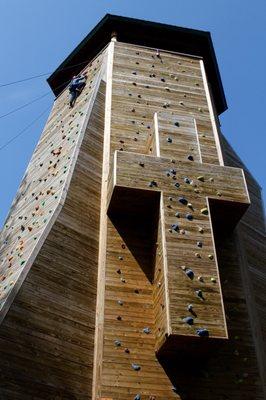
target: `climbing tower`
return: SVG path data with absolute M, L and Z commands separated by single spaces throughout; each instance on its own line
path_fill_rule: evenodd
M 0 399 L 187 400 L 264 400 L 265 377 L 266 289 L 264 223 L 260 187 L 220 132 L 218 117 L 227 107 L 210 33 L 110 15 L 106 15 L 49 78 L 48 82 L 56 97 L 52 111 L 32 157 L 1 233 L 0 262 L 1 281 L 0 296 Z M 73 74 L 87 71 L 87 82 L 73 109 L 69 108 L 67 86 Z

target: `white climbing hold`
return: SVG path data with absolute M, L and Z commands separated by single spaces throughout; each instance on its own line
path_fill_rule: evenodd
M 198 180 L 204 182 L 205 179 L 204 176 L 201 175 L 197 177 Z
M 141 368 L 138 364 L 133 363 L 131 364 L 132 368 L 136 371 L 139 371 Z
M 151 332 L 151 329 L 149 327 L 145 327 L 143 330 L 143 333 L 148 334 L 152 333 Z

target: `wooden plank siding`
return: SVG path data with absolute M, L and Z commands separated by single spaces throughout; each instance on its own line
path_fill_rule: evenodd
M 97 399 L 134 399 L 139 393 L 142 399 L 189 399 L 193 400 L 220 399 L 263 399 L 251 329 L 244 300 L 244 293 L 236 257 L 229 240 L 219 239 L 217 255 L 221 272 L 221 284 L 225 301 L 225 309 L 229 338 L 224 345 L 215 349 L 215 356 L 210 358 L 207 365 L 194 366 L 193 362 L 180 364 L 177 359 L 170 359 L 157 358 L 154 350 L 164 341 L 162 337 L 168 328 L 165 313 L 160 313 L 160 307 L 165 306 L 164 281 L 158 273 L 162 273 L 162 242 L 159 231 L 154 280 L 150 282 L 119 231 L 111 220 L 107 218 L 107 234 L 105 273 L 106 279 L 105 288 L 102 371 L 98 383 Z M 111 129 L 109 163 L 113 169 L 113 153 L 117 150 L 135 154 L 144 164 L 145 168 L 129 159 L 127 172 L 130 176 L 130 182 L 120 181 L 118 177 L 110 177 L 114 184 L 136 188 L 138 180 L 143 180 L 143 185 L 148 189 L 148 181 L 158 178 L 141 154 L 155 154 L 153 117 L 156 112 L 163 120 L 162 130 L 166 129 L 166 136 L 172 136 L 168 126 L 175 118 L 195 120 L 194 126 L 189 129 L 191 144 L 182 136 L 173 136 L 172 159 L 176 151 L 178 167 L 187 162 L 187 156 L 192 153 L 195 160 L 203 163 L 203 170 L 197 172 L 206 174 L 210 178 L 221 161 L 214 133 L 202 75 L 199 60 L 192 57 L 160 52 L 160 58 L 156 56 L 156 49 L 150 49 L 117 42 L 114 47 L 114 59 L 112 79 L 111 120 Z M 225 197 L 232 195 L 232 199 L 248 202 L 248 197 L 241 197 L 232 170 L 228 174 L 222 193 Z M 215 183 L 206 184 L 206 196 L 219 196 L 217 182 L 221 177 L 218 168 L 214 178 Z M 201 216 L 200 223 L 204 223 L 205 234 L 211 235 L 210 227 L 205 226 L 205 219 Z M 208 320 L 220 325 L 219 319 L 210 314 Z M 198 210 L 206 204 L 199 204 L 194 197 L 192 202 Z M 166 224 L 167 228 L 172 224 L 172 218 L 166 214 Z M 169 202 L 169 192 L 163 198 L 164 208 Z M 233 313 L 238 306 L 242 313 L 229 317 L 228 314 Z M 227 284 L 228 278 L 223 278 L 227 274 L 233 279 L 232 286 Z M 140 367 L 139 372 L 132 369 L 132 362 Z M 168 281 L 174 286 L 175 272 Z M 161 291 L 158 292 L 158 301 L 155 286 L 159 284 Z M 172 315 L 176 314 L 179 306 L 172 308 Z M 163 334 L 158 336 L 157 326 L 162 329 Z M 147 334 L 142 329 L 149 327 L 151 333 Z M 177 258 L 173 257 L 172 263 L 176 264 Z M 166 155 L 171 158 L 171 149 Z M 245 192 L 245 183 L 240 189 Z M 217 286 L 219 278 L 215 274 Z M 161 146 L 169 144 L 162 141 Z M 182 178 L 187 176 L 184 170 Z M 184 255 L 187 248 L 184 243 Z M 190 333 L 187 329 L 184 335 Z
M 62 150 L 70 159 L 68 166 L 75 162 L 75 167 L 62 209 L 58 214 L 57 218 L 36 257 L 21 288 L 0 328 L 0 357 L 1 361 L 0 399 L 90 399 L 92 391 L 92 371 L 94 351 L 94 341 L 97 287 L 97 273 L 100 202 L 100 191 L 102 175 L 102 169 L 105 87 L 105 83 L 100 79 L 94 103 L 91 108 L 88 125 L 79 143 L 78 154 L 67 152 L 68 148 L 61 136 L 61 129 L 57 128 L 56 134 L 62 142 Z M 62 108 L 62 125 L 67 126 L 71 120 L 71 115 L 83 113 L 82 103 L 88 108 L 89 104 L 86 100 L 86 87 L 83 96 L 79 98 L 75 109 L 68 111 L 66 92 L 56 100 L 54 114 L 56 119 L 58 109 Z M 39 150 L 48 157 L 50 152 L 38 145 L 35 153 L 38 158 Z M 100 63 L 94 62 L 90 68 L 99 70 L 94 63 L 102 65 L 103 59 L 100 55 Z M 78 140 L 75 128 L 70 139 Z M 27 238 L 25 245 L 31 240 Z
M 239 167 L 244 169 L 246 180 L 251 202 L 251 205 L 240 222 L 234 240 L 235 245 L 238 245 L 238 253 L 239 255 L 238 264 L 242 271 L 242 277 L 252 330 L 253 339 L 257 354 L 260 373 L 264 389 L 264 396 L 266 396 L 266 304 L 265 300 L 266 286 L 266 273 L 265 269 L 266 249 L 265 218 L 261 188 L 248 169 L 227 141 L 223 135 L 222 140 L 222 146 L 226 165 Z
M 203 162 L 219 164 L 219 160 L 206 97 L 199 59 L 165 52 L 160 52 L 160 58 L 156 56 L 156 49 L 149 49 L 119 42 L 115 44 L 114 63 L 112 107 L 112 133 L 111 150 L 122 148 L 127 151 L 137 151 L 141 153 L 145 151 L 145 144 L 150 131 L 154 113 L 166 110 L 171 113 L 196 119 Z
M 1 232 L 0 263 L 1 282 L 0 291 L 0 320 L 2 320 L 27 274 L 46 236 L 53 224 L 64 201 L 65 194 L 73 171 L 81 140 L 83 136 L 87 117 L 90 112 L 91 105 L 94 101 L 95 94 L 99 85 L 103 53 L 87 68 L 88 76 L 87 84 L 77 101 L 76 108 L 70 109 L 68 105 L 68 90 L 64 91 L 55 103 L 40 140 L 37 145 L 3 228 Z

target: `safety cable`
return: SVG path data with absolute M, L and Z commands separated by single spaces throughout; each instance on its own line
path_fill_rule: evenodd
M 17 134 L 14 136 L 3 145 L 0 147 L 0 151 L 4 149 L 6 147 L 16 139 L 20 136 L 26 131 L 45 114 L 48 109 L 50 109 L 50 105 L 47 107 L 46 107 L 44 111 L 40 114 L 30 123 L 25 127 Z
M 0 84 L 0 88 L 3 87 L 4 87 L 27 81 L 41 77 L 51 74 L 51 72 L 47 72 L 42 74 L 36 75 L 19 80 L 8 82 L 9 83 Z M 56 70 L 56 72 L 59 72 L 67 70 L 77 66 L 79 66 L 89 62 L 90 60 L 86 60 L 86 61 L 79 63 L 70 65 L 70 66 Z
M 1 119 L 14 113 L 28 106 L 45 97 L 52 92 L 49 91 L 42 95 L 25 104 L 14 109 L 4 114 L 0 115 L 0 119 Z

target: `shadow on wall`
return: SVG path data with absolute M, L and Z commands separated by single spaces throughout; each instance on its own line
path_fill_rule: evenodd
M 197 358 L 197 349 L 184 355 L 176 354 L 172 356 L 158 356 L 159 361 L 163 367 L 178 395 L 184 400 L 263 400 L 263 395 L 260 388 L 261 386 L 254 347 L 252 343 L 251 330 L 247 314 L 247 308 L 244 296 L 238 258 L 234 236 L 234 232 L 218 229 L 214 223 L 214 229 L 216 248 L 224 300 L 229 339 L 222 341 L 216 346 L 212 347 L 210 342 L 210 351 Z M 201 337 L 197 345 L 201 348 Z
M 160 193 L 156 192 L 129 188 L 116 187 L 113 196 L 109 210 L 108 215 L 114 225 L 130 251 L 142 269 L 149 281 L 153 282 L 155 255 L 158 227 L 160 200 Z

